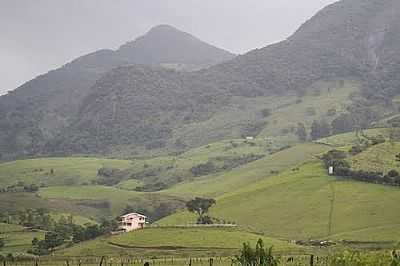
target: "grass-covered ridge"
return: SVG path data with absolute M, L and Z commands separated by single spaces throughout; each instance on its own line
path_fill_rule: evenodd
M 340 234 L 347 235 L 354 240 L 362 239 L 387 240 L 400 240 L 400 234 L 393 229 L 400 223 L 400 218 L 397 214 L 400 210 L 398 203 L 400 199 L 400 189 L 396 187 L 386 186 L 339 179 L 329 176 L 319 160 L 302 166 L 297 170 L 288 170 L 278 175 L 259 181 L 217 198 L 217 205 L 211 209 L 211 216 L 228 221 L 235 221 L 240 227 L 260 232 L 272 237 L 283 237 L 287 239 L 338 238 Z M 168 217 L 160 222 L 167 224 L 193 222 L 195 217 L 184 212 Z
M 12 225 L 8 224 L 0 223 L 0 239 L 3 239 L 5 246 L 2 248 L 0 248 L 0 254 L 7 255 L 5 254 L 16 252 L 27 252 L 32 246 L 32 242 L 33 238 L 44 239 L 44 232 L 37 232 L 27 231 L 24 227 L 17 225 Z
M 98 169 L 105 167 L 109 167 L 121 169 L 127 168 L 131 165 L 131 161 L 127 160 L 119 160 L 79 157 L 63 157 L 59 158 L 43 158 L 37 159 L 19 160 L 0 164 L 0 186 L 14 185 L 18 180 L 30 185 L 33 183 L 38 185 L 42 184 L 47 185 L 76 185 L 84 183 L 90 183 L 91 181 L 96 179 Z
M 274 246 L 276 251 L 300 250 L 300 247 L 290 244 L 287 242 L 243 231 L 233 228 L 172 228 L 166 227 L 164 228 L 152 228 L 110 237 L 101 238 L 74 246 L 74 247 L 58 252 L 59 255 L 77 256 L 100 255 L 104 252 L 111 255 L 122 254 L 131 254 L 134 252 L 145 254 L 149 252 L 173 254 L 177 252 L 200 252 L 200 254 L 220 254 L 222 253 L 231 255 L 236 253 L 241 246 L 243 242 L 256 242 L 260 237 L 269 246 Z

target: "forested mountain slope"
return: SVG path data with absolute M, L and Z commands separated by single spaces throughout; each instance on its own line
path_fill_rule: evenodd
M 350 130 L 354 127 L 369 127 L 371 123 L 387 115 L 398 112 L 398 106 L 392 103 L 392 98 L 399 93 L 399 81 L 396 75 L 400 59 L 400 50 L 398 44 L 400 33 L 400 3 L 394 0 L 342 0 L 325 8 L 301 26 L 297 32 L 285 41 L 259 49 L 212 67 L 195 72 L 185 73 L 145 66 L 124 66 L 113 70 L 102 77 L 88 90 L 83 101 L 76 100 L 80 108 L 73 104 L 65 107 L 78 111 L 67 117 L 68 125 L 56 134 L 48 134 L 48 129 L 34 122 L 33 116 L 23 112 L 27 130 L 18 139 L 12 134 L 1 136 L 3 146 L 9 150 L 20 150 L 26 146 L 32 154 L 75 153 L 112 153 L 116 150 L 135 148 L 135 152 L 142 154 L 157 151 L 177 151 L 190 147 L 203 145 L 212 141 L 249 135 L 257 136 L 269 125 L 273 124 L 281 132 L 275 132 L 273 137 L 292 136 L 298 124 L 280 125 L 280 116 L 270 121 L 269 115 L 292 105 L 294 114 L 303 113 L 298 119 L 298 123 L 305 122 L 306 131 L 311 128 L 307 113 L 315 120 L 333 120 L 345 114 L 342 131 Z M 317 95 L 322 92 L 323 97 L 333 99 L 337 106 L 322 108 L 316 113 L 300 103 L 306 102 L 315 109 L 318 98 L 304 100 L 304 96 Z M 347 97 L 351 102 L 343 104 L 337 98 L 336 89 L 350 88 Z M 118 53 L 123 53 L 134 44 L 127 44 Z M 10 113 L 5 121 L 9 121 L 14 113 Z M 356 85 L 346 87 L 349 82 Z M 15 97 L 15 102 L 19 101 L 21 97 Z M 141 46 L 140 39 L 135 45 Z M 281 105 L 273 104 L 282 101 Z M 132 54 L 132 58 L 139 56 Z

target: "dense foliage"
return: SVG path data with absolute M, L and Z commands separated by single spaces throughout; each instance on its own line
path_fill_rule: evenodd
M 207 216 L 208 211 L 212 206 L 216 204 L 216 201 L 213 199 L 209 199 L 197 197 L 196 198 L 187 202 L 186 205 L 188 211 L 192 212 L 197 213 L 198 217 L 197 222 L 199 224 L 211 224 L 213 223 L 211 217 Z
M 275 257 L 272 253 L 272 247 L 268 248 L 265 248 L 262 239 L 258 239 L 255 249 L 252 248 L 249 243 L 243 243 L 243 247 L 240 251 L 240 255 L 236 256 L 235 261 L 234 261 L 237 265 L 244 266 L 275 266 L 279 265 L 279 259 Z

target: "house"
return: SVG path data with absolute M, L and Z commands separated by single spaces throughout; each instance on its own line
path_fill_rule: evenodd
M 248 136 L 247 135 L 246 140 L 254 140 L 254 137 L 250 136 Z
M 146 220 L 147 217 L 138 213 L 129 213 L 120 217 L 121 219 L 119 228 L 124 231 L 127 232 L 145 228 Z

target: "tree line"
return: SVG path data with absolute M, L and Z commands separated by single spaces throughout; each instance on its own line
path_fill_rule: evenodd
M 348 161 L 346 161 L 347 153 L 343 151 L 332 150 L 322 156 L 322 160 L 326 168 L 333 167 L 334 171 L 333 174 L 336 176 L 348 178 L 358 181 L 396 186 L 400 186 L 400 173 L 396 170 L 391 170 L 386 174 L 379 172 L 360 170 L 353 170 L 350 165 Z M 400 154 L 395 157 L 400 159 Z

